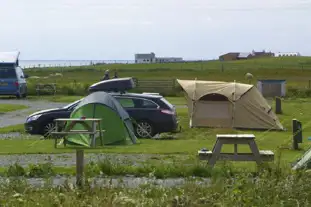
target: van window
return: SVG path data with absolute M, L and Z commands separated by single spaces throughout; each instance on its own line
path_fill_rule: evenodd
M 14 69 L 8 68 L 0 68 L 0 79 L 16 78 L 16 73 Z

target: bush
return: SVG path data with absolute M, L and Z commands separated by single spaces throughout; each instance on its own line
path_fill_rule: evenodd
M 45 163 L 43 164 L 31 164 L 29 165 L 29 169 L 28 176 L 31 177 L 47 177 L 55 174 L 54 173 L 53 167 L 51 163 Z
M 288 87 L 286 96 L 292 98 L 304 98 L 311 97 L 311 89 L 307 89 L 299 88 Z
M 11 176 L 13 177 L 20 176 L 24 176 L 26 175 L 26 171 L 22 166 L 17 163 L 12 164 L 14 165 L 9 166 L 7 170 L 5 171 L 5 175 L 11 177 Z

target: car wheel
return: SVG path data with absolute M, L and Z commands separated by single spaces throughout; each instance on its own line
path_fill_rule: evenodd
M 151 123 L 147 121 L 140 121 L 138 122 L 137 123 L 137 124 L 135 128 L 135 133 L 138 138 L 152 138 L 154 135 L 154 129 Z
M 54 122 L 53 121 L 46 123 L 43 127 L 43 135 L 45 138 L 49 138 L 51 134 L 52 131 L 54 130 L 55 126 Z

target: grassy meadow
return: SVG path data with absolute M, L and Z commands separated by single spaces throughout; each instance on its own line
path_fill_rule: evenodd
M 49 186 L 39 189 L 32 188 L 16 177 L 47 177 L 57 174 L 75 175 L 75 168 L 54 166 L 44 163 L 22 167 L 16 164 L 6 168 L 0 168 L 0 176 L 15 177 L 8 183 L 0 186 L 0 204 L 8 206 L 157 206 L 296 206 L 311 206 L 310 176 L 308 172 L 294 172 L 290 170 L 291 163 L 297 160 L 311 145 L 307 138 L 311 136 L 310 106 L 311 96 L 310 82 L 311 78 L 311 57 L 287 57 L 285 58 L 269 58 L 227 62 L 214 61 L 190 63 L 149 64 L 109 64 L 90 66 L 61 68 L 27 69 L 27 75 L 40 77 L 36 79 L 29 79 L 30 95 L 35 94 L 34 85 L 38 83 L 57 83 L 58 90 L 55 96 L 43 96 L 39 98 L 57 102 L 72 102 L 86 95 L 88 86 L 98 81 L 103 76 L 106 69 L 110 69 L 113 76 L 113 69 L 117 69 L 120 77 L 134 77 L 145 80 L 162 79 L 193 79 L 248 82 L 245 78 L 245 73 L 251 73 L 254 77 L 251 83 L 256 84 L 256 79 L 287 79 L 287 97 L 282 100 L 283 114 L 277 116 L 287 130 L 282 132 L 270 131 L 258 131 L 204 128 L 198 129 L 190 129 L 187 108 L 178 108 L 177 111 L 182 131 L 175 134 L 163 134 L 160 138 L 174 137 L 171 139 L 140 139 L 138 144 L 123 146 L 107 146 L 103 148 L 85 150 L 86 153 L 114 153 L 127 155 L 132 154 L 154 154 L 140 166 L 135 166 L 128 163 L 123 165 L 109 162 L 108 160 L 86 165 L 85 170 L 86 176 L 125 176 L 129 175 L 162 178 L 186 177 L 190 179 L 185 186 L 166 188 L 162 186 L 143 185 L 139 188 L 134 189 L 106 187 L 102 188 L 93 188 L 86 186 L 82 189 L 76 189 L 69 185 L 56 188 Z M 260 150 L 272 150 L 275 154 L 275 162 L 257 168 L 254 162 L 217 162 L 216 167 L 212 170 L 208 168 L 206 161 L 199 161 L 196 152 L 204 147 L 212 150 L 217 135 L 224 133 L 255 133 L 257 144 Z M 53 140 L 45 140 L 35 137 L 24 139 L 0 139 L 0 155 L 19 154 L 41 154 L 70 152 L 74 153 L 74 149 L 54 148 Z M 299 144 L 300 150 L 292 150 L 292 121 L 295 117 L 302 122 L 303 132 L 303 143 Z M 0 133 L 19 132 L 24 136 L 23 125 L 0 128 Z M 192 183 L 190 177 L 211 177 L 209 185 Z M 185 100 L 176 93 L 174 97 L 166 97 L 173 105 L 185 105 Z M 224 146 L 223 152 L 233 152 L 233 146 Z M 249 152 L 248 147 L 239 147 L 240 152 Z M 267 100 L 274 109 L 274 100 Z M 61 77 L 54 73 L 62 73 Z M 31 99 L 38 98 L 33 95 Z
M 251 83 L 256 84 L 256 79 L 286 79 L 288 88 L 291 89 L 310 89 L 311 85 L 311 59 L 310 57 L 282 57 L 278 58 L 268 58 L 248 60 L 221 62 L 217 60 L 212 61 L 189 63 L 137 64 L 106 64 L 90 66 L 54 68 L 34 68 L 24 70 L 31 76 L 36 76 L 40 78 L 32 78 L 28 79 L 29 91 L 31 95 L 35 94 L 35 84 L 40 83 L 57 83 L 57 94 L 70 95 L 85 95 L 89 86 L 94 83 L 99 81 L 107 68 L 111 71 L 110 75 L 113 76 L 113 71 L 117 69 L 119 77 L 134 77 L 140 80 L 148 80 L 188 79 L 192 79 L 196 78 L 204 80 L 230 81 L 249 82 L 245 78 L 245 73 L 251 73 L 254 77 Z M 168 95 L 176 95 L 176 92 Z M 297 91 L 290 91 L 293 93 L 297 93 Z M 58 76 L 54 74 L 59 73 Z

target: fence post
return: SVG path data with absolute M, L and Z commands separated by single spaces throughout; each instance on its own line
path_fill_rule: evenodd
M 293 119 L 292 122 L 293 139 L 293 148 L 294 150 L 298 150 L 298 143 L 302 143 L 302 126 L 301 122 L 296 119 Z
M 84 173 L 84 150 L 82 149 L 76 149 L 76 184 L 78 187 L 82 187 L 84 183 L 84 177 L 83 179 Z
M 278 114 L 282 114 L 281 97 L 280 99 L 280 97 L 276 97 L 275 100 L 275 113 Z

